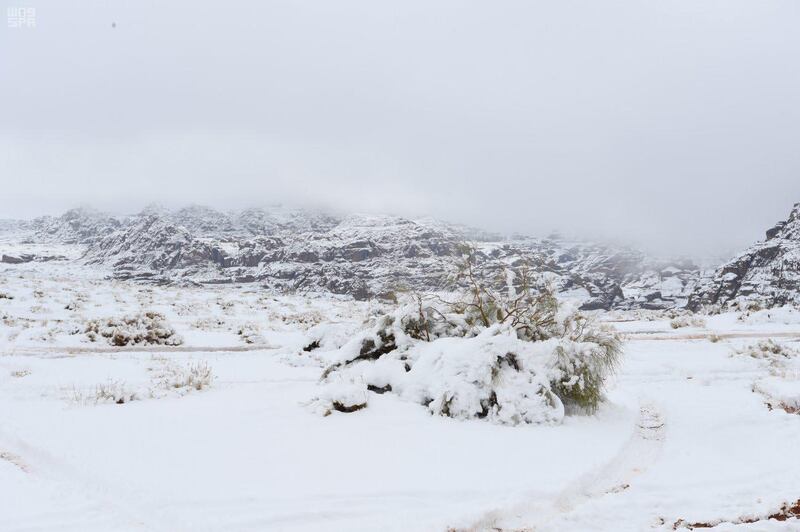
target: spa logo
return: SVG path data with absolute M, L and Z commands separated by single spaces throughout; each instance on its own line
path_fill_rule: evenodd
M 7 19 L 9 28 L 36 28 L 36 10 L 32 7 L 9 7 L 7 10 Z

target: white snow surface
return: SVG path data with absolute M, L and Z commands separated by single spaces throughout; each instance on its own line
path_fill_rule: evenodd
M 779 403 L 798 399 L 798 309 L 708 315 L 696 325 L 672 329 L 670 315 L 654 312 L 615 312 L 595 315 L 625 334 L 625 357 L 608 387 L 608 399 L 594 416 L 567 416 L 556 423 L 509 426 L 437 416 L 413 400 L 415 387 L 450 386 L 419 370 L 402 393 L 375 394 L 358 383 L 331 383 L 354 402 L 366 397 L 367 407 L 352 413 L 313 414 L 308 401 L 328 393 L 318 382 L 330 355 L 357 336 L 365 321 L 388 311 L 383 305 L 334 297 L 276 296 L 254 285 L 211 287 L 154 287 L 109 280 L 103 270 L 81 268 L 70 262 L 0 264 L 0 303 L 0 531 L 366 531 L 523 530 L 572 532 L 688 529 L 694 522 L 715 525 L 712 530 L 800 531 L 800 519 L 778 521 L 767 517 L 800 499 L 800 461 L 796 460 L 800 431 L 800 416 L 781 408 Z M 89 320 L 134 315 L 148 311 L 159 312 L 183 339 L 182 346 L 149 345 L 120 348 L 100 340 L 92 342 L 83 329 Z M 479 355 L 454 338 L 429 343 L 416 362 L 455 367 Z M 789 354 L 780 358 L 746 356 L 748 345 L 770 338 Z M 177 386 L 193 368 L 210 368 L 214 377 L 204 386 Z M 128 394 L 124 403 L 98 399 L 102 390 Z M 317 340 L 319 349 L 303 350 Z

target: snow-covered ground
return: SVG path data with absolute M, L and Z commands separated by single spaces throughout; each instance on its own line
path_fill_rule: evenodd
M 67 261 L 0 266 L 0 531 L 178 531 L 457 530 L 628 531 L 684 529 L 715 524 L 713 530 L 800 531 L 800 519 L 767 519 L 800 498 L 800 415 L 800 312 L 789 308 L 701 317 L 639 312 L 617 312 L 595 316 L 625 334 L 625 356 L 603 406 L 595 416 L 568 416 L 562 424 L 509 426 L 431 416 L 425 408 L 390 394 L 369 393 L 369 407 L 355 412 L 316 416 L 307 405 L 316 392 L 324 361 L 306 346 L 319 338 L 340 346 L 358 330 L 365 319 L 387 309 L 380 304 L 325 297 L 270 295 L 256 286 L 156 287 L 106 280 L 103 270 L 87 270 Z M 106 337 L 87 333 L 87 324 L 149 313 L 159 313 L 179 346 L 141 345 L 112 346 Z M 208 367 L 212 376 L 198 384 L 196 376 Z

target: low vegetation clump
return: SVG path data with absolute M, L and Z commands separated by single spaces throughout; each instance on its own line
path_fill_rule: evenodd
M 123 404 L 140 399 L 136 391 L 130 389 L 124 382 L 114 380 L 110 380 L 96 386 L 94 397 L 94 403 L 108 403 Z
M 346 413 L 351 413 L 366 408 L 368 399 L 368 390 L 366 385 L 362 382 L 333 381 L 322 386 L 316 398 L 311 402 L 312 408 L 315 412 L 323 416 L 327 416 L 331 414 L 335 411 Z
M 746 346 L 736 351 L 736 354 L 747 356 L 765 361 L 772 365 L 777 364 L 781 364 L 788 360 L 797 356 L 798 352 L 794 349 L 777 342 L 772 339 L 765 339 Z
M 184 366 L 178 365 L 168 365 L 161 374 L 160 383 L 163 388 L 171 390 L 177 390 L 182 392 L 186 392 L 194 390 L 198 391 L 210 386 L 214 378 L 212 370 L 206 361 L 199 361 L 197 362 L 191 362 Z
M 769 376 L 761 378 L 753 383 L 752 390 L 764 397 L 765 403 L 770 410 L 780 409 L 793 414 L 800 412 L 800 354 L 798 350 L 770 339 L 766 339 L 747 346 L 734 352 L 740 356 L 747 356 L 758 360 L 767 366 L 769 370 Z
M 189 362 L 185 364 L 173 363 L 162 357 L 154 357 L 155 366 L 148 369 L 150 376 L 149 383 L 134 386 L 118 379 L 110 379 L 95 386 L 93 390 L 88 392 L 73 388 L 71 398 L 74 402 L 82 404 L 93 403 L 125 404 L 134 401 L 149 399 L 158 399 L 174 395 L 182 396 L 194 391 L 203 390 L 211 386 L 215 377 L 211 368 L 206 361 Z
M 526 268 L 504 271 L 506 282 L 489 284 L 476 268 L 476 259 L 471 253 L 459 273 L 460 289 L 450 298 L 435 295 L 417 296 L 391 313 L 372 320 L 365 329 L 333 354 L 333 362 L 322 374 L 323 391 L 312 403 L 322 412 L 336 411 L 337 389 L 348 401 L 353 395 L 353 386 L 377 393 L 391 392 L 423 405 L 433 414 L 463 419 L 484 418 L 500 424 L 549 423 L 561 421 L 566 413 L 593 413 L 602 401 L 604 383 L 615 368 L 621 353 L 620 340 L 609 330 L 595 325 L 573 308 L 560 303 L 548 286 L 534 285 Z M 492 286 L 505 286 L 502 291 Z
M 265 341 L 261 333 L 260 328 L 257 323 L 247 322 L 238 327 L 237 335 L 247 344 L 263 344 Z
M 706 326 L 706 322 L 702 317 L 685 314 L 686 315 L 681 315 L 674 318 L 670 321 L 670 325 L 672 329 L 676 329 L 680 328 L 689 327 L 702 328 Z
M 119 318 L 111 318 L 99 320 L 92 320 L 87 323 L 84 331 L 90 341 L 94 342 L 101 338 L 105 338 L 112 346 L 145 345 L 164 345 L 171 346 L 183 344 L 183 340 L 168 323 L 163 315 L 156 312 L 145 312 L 136 315 Z

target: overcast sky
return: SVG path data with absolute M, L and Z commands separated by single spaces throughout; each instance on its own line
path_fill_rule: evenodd
M 666 254 L 723 254 L 763 237 L 763 230 L 786 215 L 800 194 L 800 1 L 650 1 L 328 1 L 114 1 L 85 2 L 2 0 L 4 7 L 35 7 L 36 28 L 0 28 L 0 218 L 55 213 L 81 203 L 130 213 L 155 200 L 170 205 L 197 202 L 228 208 L 283 202 L 333 206 L 341 209 L 432 216 L 498 230 L 544 234 L 552 230 L 629 240 Z

